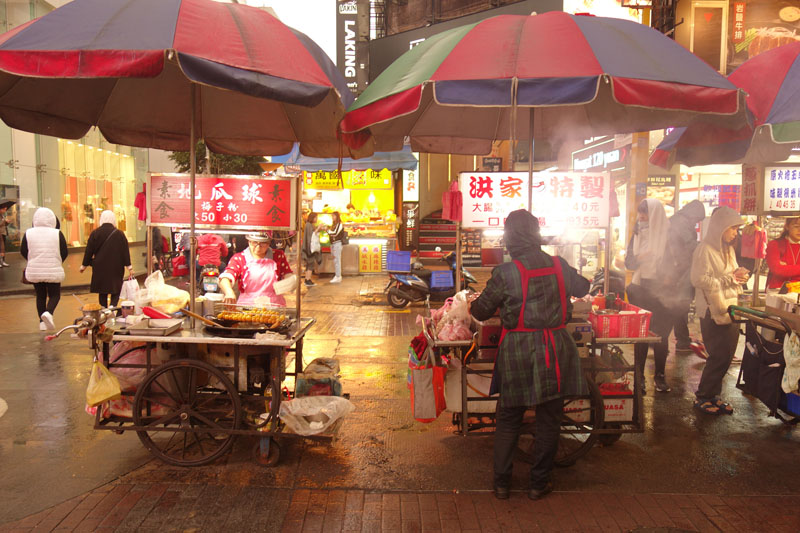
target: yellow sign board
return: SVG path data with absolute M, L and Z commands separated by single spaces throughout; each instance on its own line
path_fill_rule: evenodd
M 342 179 L 340 180 L 338 171 L 321 171 L 313 172 L 303 171 L 303 177 L 306 189 L 336 190 L 343 189 L 393 189 L 393 181 L 392 171 L 385 169 L 379 171 L 371 170 L 354 170 L 342 172 Z
M 359 244 L 359 273 L 373 273 L 382 271 L 382 244 Z

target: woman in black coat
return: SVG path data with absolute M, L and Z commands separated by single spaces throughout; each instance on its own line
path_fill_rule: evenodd
M 100 215 L 100 226 L 91 233 L 88 240 L 80 272 L 84 272 L 88 266 L 92 266 L 92 275 L 90 291 L 99 294 L 99 303 L 104 307 L 108 306 L 108 295 L 111 295 L 110 306 L 117 306 L 123 282 L 124 273 L 127 267 L 129 276 L 133 276 L 128 242 L 123 232 L 116 229 L 116 219 L 113 211 L 107 210 Z

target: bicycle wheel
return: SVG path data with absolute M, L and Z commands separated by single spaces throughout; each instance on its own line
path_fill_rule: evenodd
M 241 417 L 241 408 L 238 393 L 224 373 L 206 362 L 188 359 L 182 359 L 168 362 L 159 366 L 148 375 L 138 389 L 134 400 L 133 419 L 136 426 L 145 426 L 152 429 L 137 431 L 138 438 L 153 455 L 170 464 L 181 466 L 197 466 L 209 463 L 227 452 L 232 445 L 235 436 L 227 431 L 238 429 Z
M 595 382 L 587 376 L 586 379 L 589 395 L 584 397 L 565 399 L 565 410 L 562 418 L 561 431 L 555 463 L 558 467 L 570 466 L 589 451 L 600 436 L 595 430 L 602 428 L 604 423 L 604 409 L 602 397 L 599 388 Z M 533 410 L 527 412 L 520 433 L 518 444 L 518 456 L 522 461 L 533 464 L 534 460 L 535 430 L 535 415 Z

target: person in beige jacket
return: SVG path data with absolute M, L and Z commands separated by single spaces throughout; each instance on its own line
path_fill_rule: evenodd
M 707 414 L 732 414 L 733 410 L 730 405 L 719 398 L 722 387 L 722 381 L 729 367 L 738 343 L 739 333 L 738 324 L 733 323 L 727 312 L 728 306 L 737 304 L 738 296 L 742 291 L 741 284 L 747 279 L 749 272 L 736 263 L 734 245 L 738 229 L 743 223 L 741 216 L 730 207 L 724 206 L 715 210 L 710 219 L 706 234 L 694 252 L 691 270 L 691 281 L 696 290 L 696 312 L 700 319 L 701 331 L 708 356 L 696 394 L 695 408 Z

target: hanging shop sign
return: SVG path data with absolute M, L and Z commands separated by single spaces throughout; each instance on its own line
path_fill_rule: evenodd
M 703 185 L 700 189 L 700 200 L 709 205 L 712 209 L 719 206 L 728 206 L 738 211 L 740 204 L 741 185 Z
M 303 178 L 306 189 L 327 190 L 341 190 L 341 188 L 355 190 L 369 190 L 392 189 L 393 185 L 392 180 L 392 170 L 384 169 L 378 171 L 369 169 L 367 170 L 361 170 L 343 171 L 340 180 L 338 171 L 319 171 L 313 172 L 303 171 Z
M 572 165 L 574 171 L 588 171 L 599 172 L 619 169 L 627 167 L 630 157 L 631 145 L 620 146 L 613 136 L 612 137 L 591 147 L 572 152 Z
M 296 191 L 291 179 L 265 178 L 254 176 L 226 176 L 197 176 L 195 183 L 195 223 L 197 227 L 209 229 L 268 229 L 295 230 Z M 147 188 L 148 224 L 156 226 L 188 227 L 191 223 L 190 216 L 190 176 L 186 174 L 151 174 Z
M 646 197 L 658 199 L 665 207 L 668 206 L 675 207 L 676 193 L 676 179 L 675 175 L 649 175 L 647 179 Z
M 531 211 L 538 219 L 543 232 L 549 234 L 561 234 L 568 228 L 603 228 L 608 226 L 609 216 L 611 181 L 610 174 L 606 172 L 598 173 L 565 172 L 561 173 L 541 172 L 533 174 L 531 186 Z
M 800 167 L 784 166 L 786 167 L 765 167 L 764 172 L 765 189 L 764 200 L 764 210 L 775 212 L 797 211 L 800 207 Z
M 743 165 L 742 170 L 741 205 L 740 213 L 743 215 L 757 215 L 759 203 L 758 200 L 758 184 L 759 170 L 757 167 L 749 165 Z
M 509 213 L 518 209 L 528 209 L 529 202 L 528 187 L 529 181 L 527 172 L 509 172 L 487 173 L 464 172 L 459 175 L 459 185 L 462 196 L 462 225 L 466 228 L 502 228 Z
M 402 170 L 403 180 L 402 202 L 419 202 L 419 175 L 417 171 L 413 170 Z

